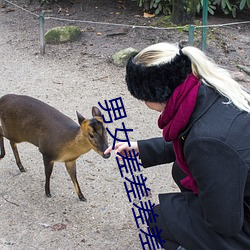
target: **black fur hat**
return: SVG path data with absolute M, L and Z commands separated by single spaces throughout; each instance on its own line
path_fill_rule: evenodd
M 151 102 L 161 103 L 165 103 L 170 96 L 173 92 L 175 88 L 181 84 L 191 72 L 191 60 L 180 51 L 181 53 L 176 55 L 170 62 L 163 64 L 151 66 L 146 66 L 139 64 L 135 64 L 133 59 L 135 55 L 130 58 L 127 64 L 126 69 L 126 81 L 128 89 L 132 95 L 136 98 L 140 100 Z

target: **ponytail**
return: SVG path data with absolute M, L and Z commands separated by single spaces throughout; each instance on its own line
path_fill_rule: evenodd
M 237 82 L 232 78 L 228 71 L 224 69 L 217 65 L 210 59 L 200 50 L 194 47 L 189 46 L 182 48 L 181 52 L 190 59 L 192 63 L 192 70 L 194 75 L 202 80 L 204 84 L 213 88 L 217 90 L 221 95 L 225 96 L 229 101 L 225 104 L 232 103 L 238 108 L 247 112 L 250 112 L 250 105 L 249 107 L 250 99 L 250 94 Z

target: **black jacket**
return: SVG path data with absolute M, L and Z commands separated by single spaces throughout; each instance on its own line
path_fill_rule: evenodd
M 189 123 L 187 127 L 179 137 L 183 142 L 183 149 L 186 160 L 199 189 L 198 197 L 191 192 L 174 194 L 166 194 L 160 195 L 160 203 L 168 223 L 179 224 L 180 226 L 173 225 L 173 234 L 183 242 L 183 246 L 193 250 L 198 249 L 250 249 L 250 175 L 249 171 L 250 163 L 250 114 L 241 111 L 232 104 L 224 104 L 227 100 L 211 88 L 202 84 L 199 90 L 196 106 Z M 140 155 L 141 161 L 144 167 L 173 162 L 175 157 L 172 144 L 164 141 L 162 137 L 148 140 L 138 141 Z M 188 227 L 189 233 L 183 230 L 179 227 Z M 177 219 L 169 218 L 169 214 Z M 174 210 L 169 208 L 174 205 Z M 189 244 L 185 243 L 189 240 Z

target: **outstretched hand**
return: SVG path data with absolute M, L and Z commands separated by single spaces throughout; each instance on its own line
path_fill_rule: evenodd
M 123 159 L 122 158 L 119 154 L 123 155 L 121 156 L 126 156 L 125 151 L 131 151 L 131 153 L 133 148 L 135 152 L 136 153 L 140 152 L 138 150 L 138 143 L 136 142 L 130 142 L 130 147 L 127 142 L 121 142 L 116 144 L 115 145 L 114 149 L 115 153 L 115 156 L 118 157 L 119 160 Z M 104 154 L 108 154 L 109 153 L 113 150 L 111 145 L 110 147 L 109 147 L 105 150 Z

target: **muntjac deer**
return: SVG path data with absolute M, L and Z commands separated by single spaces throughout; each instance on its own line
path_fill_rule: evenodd
M 9 94 L 0 98 L 0 118 L 1 122 L 0 131 L 0 147 L 1 151 L 0 158 L 5 157 L 4 141 L 3 137 L 9 139 L 17 164 L 21 172 L 26 172 L 20 160 L 16 144 L 23 142 L 28 142 L 38 147 L 43 156 L 46 180 L 45 183 L 45 192 L 48 197 L 51 197 L 50 186 L 50 178 L 52 173 L 54 162 L 64 162 L 67 170 L 72 180 L 80 201 L 87 201 L 81 191 L 76 174 L 76 161 L 78 157 L 86 153 L 92 149 L 105 158 L 109 158 L 111 153 L 105 154 L 103 153 L 108 146 L 106 129 L 104 127 L 101 112 L 97 107 L 92 107 L 92 112 L 93 118 L 89 119 L 84 118 L 81 114 L 77 112 L 78 121 L 80 126 L 71 119 L 56 109 L 43 102 L 28 96 Z

